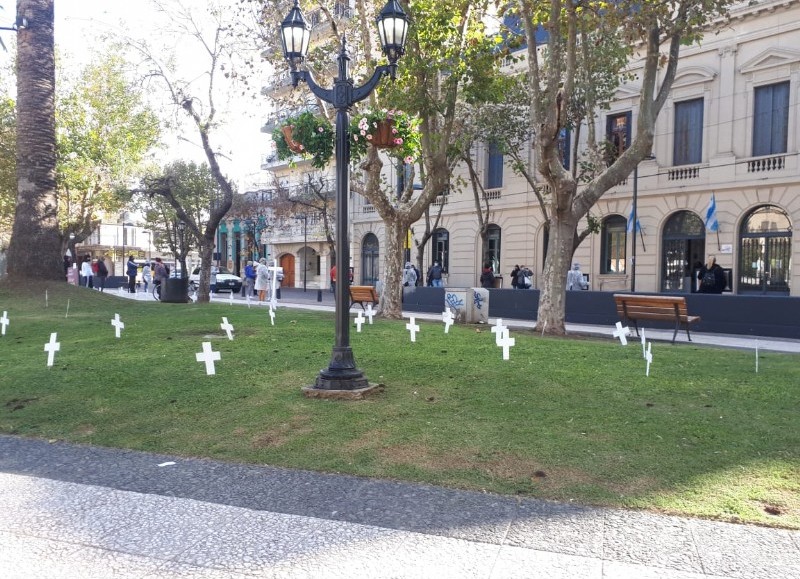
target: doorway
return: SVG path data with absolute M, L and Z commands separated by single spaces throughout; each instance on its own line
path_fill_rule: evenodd
M 790 219 L 780 208 L 773 206 L 762 206 L 751 212 L 742 224 L 739 241 L 739 252 L 738 293 L 750 294 L 789 295 L 790 291 L 791 258 L 792 248 L 792 231 Z
M 670 216 L 665 225 L 662 237 L 662 262 L 661 291 L 668 292 L 680 292 L 689 293 L 693 287 L 693 272 L 696 268 L 701 267 L 705 259 L 705 227 L 702 219 L 691 211 L 679 211 Z
M 292 254 L 284 254 L 280 259 L 279 263 L 283 270 L 284 278 L 282 282 L 282 287 L 295 288 L 295 256 Z

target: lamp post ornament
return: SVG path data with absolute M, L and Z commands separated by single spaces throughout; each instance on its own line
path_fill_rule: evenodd
M 383 76 L 389 75 L 392 80 L 396 78 L 397 61 L 403 53 L 408 29 L 409 19 L 396 0 L 389 0 L 377 17 L 377 25 L 383 52 L 389 61 L 388 65 L 379 65 L 369 80 L 361 86 L 356 87 L 350 75 L 345 35 L 341 41 L 341 49 L 338 56 L 338 75 L 331 90 L 318 85 L 309 71 L 299 69 L 307 54 L 312 29 L 300 11 L 299 2 L 295 0 L 294 6 L 281 24 L 281 37 L 284 55 L 290 66 L 292 83 L 295 88 L 302 79 L 316 97 L 333 105 L 336 110 L 336 139 L 335 144 L 336 176 L 336 255 L 338 264 L 350 263 L 349 247 L 348 216 L 350 149 L 349 130 L 351 107 L 369 96 Z M 349 340 L 349 313 L 348 284 L 340 283 L 336 285 L 335 300 L 335 342 L 329 367 L 321 370 L 313 388 L 323 390 L 354 390 L 368 387 L 368 380 L 356 366 Z

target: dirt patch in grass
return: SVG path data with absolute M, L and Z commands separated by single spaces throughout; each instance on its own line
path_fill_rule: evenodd
M 95 426 L 88 424 L 84 424 L 77 427 L 73 433 L 77 436 L 84 437 L 92 436 L 95 432 Z
M 310 434 L 313 430 L 310 424 L 312 418 L 308 415 L 295 415 L 286 422 L 281 423 L 268 430 L 255 435 L 252 440 L 252 446 L 257 449 L 272 448 L 277 448 L 285 445 L 295 436 Z
M 358 438 L 352 440 L 344 445 L 344 450 L 349 453 L 353 453 L 365 450 L 375 449 L 381 447 L 386 437 L 386 431 L 379 429 L 374 429 L 364 433 Z

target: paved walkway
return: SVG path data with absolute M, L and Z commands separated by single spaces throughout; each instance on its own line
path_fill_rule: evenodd
M 790 579 L 800 577 L 800 532 L 679 518 L 632 511 L 594 508 L 395 482 L 228 463 L 0 436 L 0 575 L 6 579 L 61 578 L 277 578 L 686 579 L 715 578 Z

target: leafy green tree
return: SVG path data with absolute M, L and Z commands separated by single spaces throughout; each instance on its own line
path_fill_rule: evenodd
M 16 117 L 14 100 L 7 98 L 0 98 L 0 251 L 4 251 L 7 246 L 12 227 L 16 196 Z
M 159 119 L 145 102 L 141 89 L 130 80 L 126 70 L 127 64 L 118 51 L 111 50 L 97 61 L 86 66 L 68 86 L 58 95 L 56 113 L 58 156 L 57 173 L 58 216 L 63 249 L 72 234 L 76 244 L 84 241 L 99 224 L 103 213 L 115 213 L 123 208 L 126 199 L 118 194 L 118 190 L 127 186 L 129 181 L 141 171 L 141 165 L 145 155 L 157 145 L 160 134 Z
M 627 177 L 641 160 L 651 152 L 656 119 L 666 101 L 675 77 L 681 44 L 691 44 L 702 36 L 711 20 L 725 14 L 729 0 L 679 0 L 667 3 L 653 1 L 623 0 L 614 3 L 570 0 L 518 0 L 515 6 L 524 27 L 527 46 L 527 74 L 531 127 L 535 132 L 536 167 L 550 189 L 544 201 L 549 235 L 537 319 L 538 328 L 551 334 L 564 334 L 566 275 L 579 239 L 578 225 L 604 193 Z M 641 57 L 639 108 L 633 140 L 621 154 L 604 159 L 595 152 L 603 146 L 589 134 L 590 157 L 586 165 L 589 171 L 580 176 L 564 168 L 560 148 L 560 137 L 564 129 L 576 126 L 579 118 L 591 119 L 592 111 L 608 103 L 608 87 L 597 83 L 592 73 L 595 61 L 585 56 L 597 42 L 602 40 L 611 57 L 597 64 L 607 82 L 622 78 L 629 62 Z M 537 46 L 536 37 L 540 26 L 547 32 L 547 47 Z

